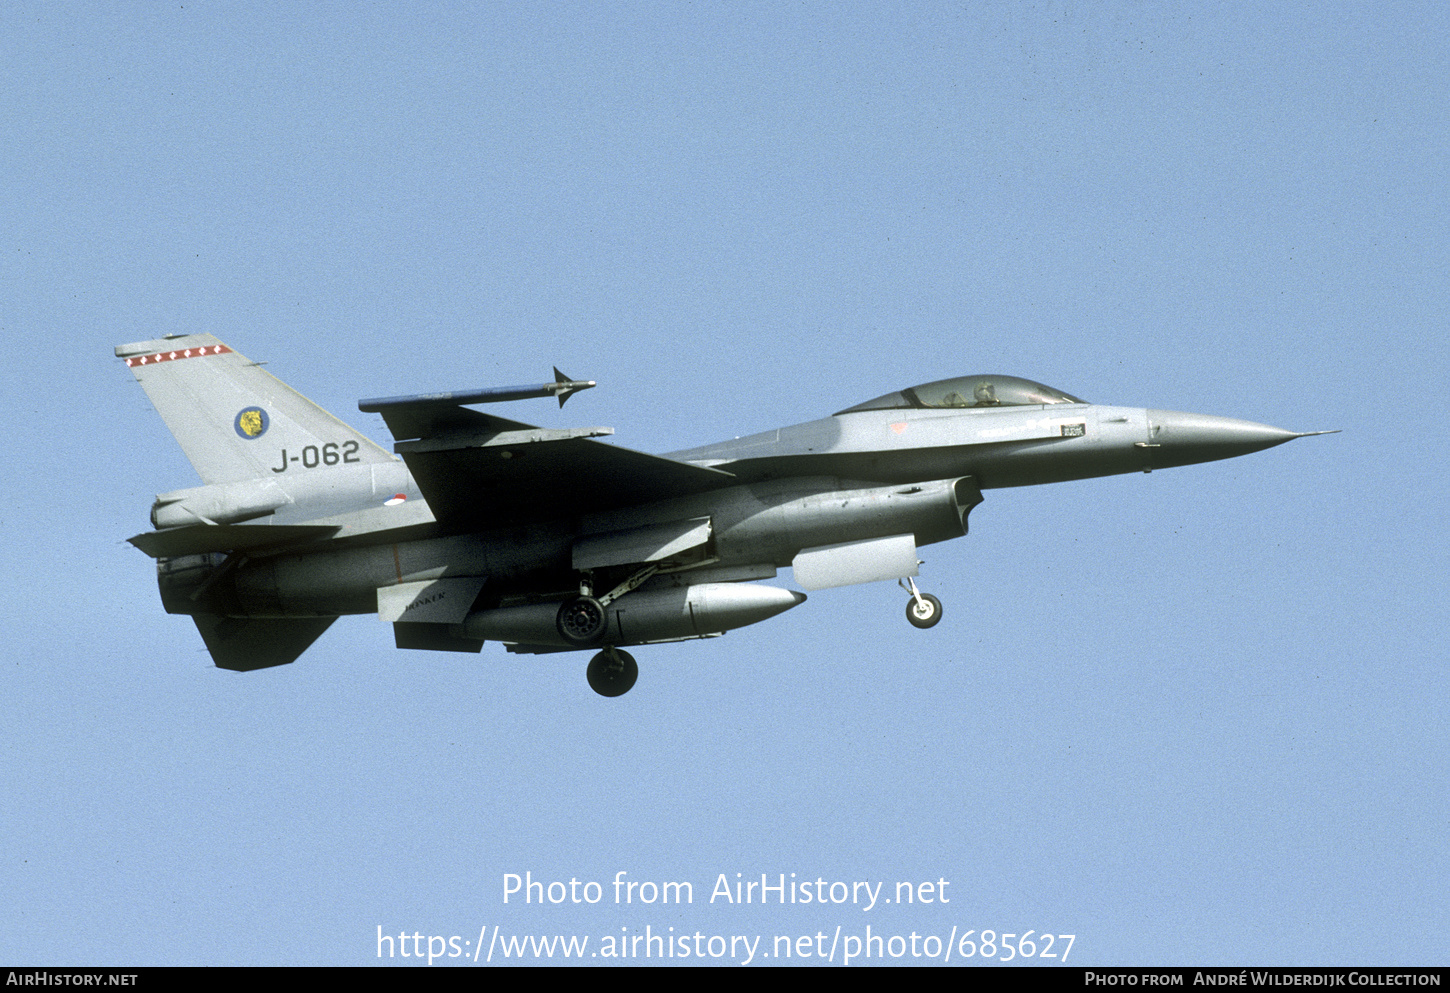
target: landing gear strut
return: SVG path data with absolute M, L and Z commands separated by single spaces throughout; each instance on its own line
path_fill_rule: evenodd
M 638 666 L 633 656 L 626 652 L 613 647 L 609 647 L 594 656 L 587 669 L 587 676 L 589 684 L 596 693 L 608 697 L 620 696 L 632 688 L 638 677 Z
M 943 609 L 940 600 L 930 594 L 924 594 L 919 591 L 913 579 L 908 578 L 909 587 L 899 581 L 899 585 L 909 590 L 911 597 L 906 604 L 906 615 L 910 624 L 921 629 L 931 628 L 940 621 Z

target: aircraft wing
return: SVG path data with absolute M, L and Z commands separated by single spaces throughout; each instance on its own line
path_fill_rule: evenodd
M 360 409 L 381 413 L 398 440 L 396 446 L 437 521 L 450 528 L 517 523 L 588 513 L 717 489 L 737 482 L 732 474 L 594 441 L 595 437 L 612 434 L 611 428 L 546 429 L 471 410 L 451 398 L 421 397 L 361 402 Z

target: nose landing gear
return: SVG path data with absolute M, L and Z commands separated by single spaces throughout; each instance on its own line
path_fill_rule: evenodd
M 904 584 L 898 579 L 899 584 L 912 594 L 906 605 L 906 618 L 914 626 L 921 629 L 931 628 L 940 621 L 943 609 L 940 600 L 930 594 L 924 594 L 919 591 L 913 579 L 908 578 Z
M 633 656 L 626 652 L 613 647 L 608 647 L 593 657 L 587 669 L 588 683 L 595 692 L 607 697 L 614 697 L 626 693 L 636 682 L 638 675 L 638 666 Z

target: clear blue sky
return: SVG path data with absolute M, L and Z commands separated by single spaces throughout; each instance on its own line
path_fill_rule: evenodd
M 1446 407 L 1450 20 L 1440 4 L 693 4 L 13 4 L 0 12 L 0 324 L 12 498 L 0 513 L 5 651 L 0 657 L 0 962 L 55 964 L 376 963 L 377 934 L 576 934 L 751 935 L 939 935 L 972 930 L 1076 934 L 1068 964 L 1444 964 L 1449 869 Z M 620 445 L 661 452 L 810 419 L 911 383 L 984 371 L 1023 375 L 1095 401 L 1229 415 L 1298 430 L 1344 429 L 1230 462 L 986 495 L 966 539 L 925 549 L 922 582 L 947 608 L 936 629 L 912 630 L 890 583 L 821 592 L 779 619 L 708 642 L 639 649 L 639 685 L 612 702 L 587 689 L 583 656 L 400 653 L 376 617 L 344 618 L 295 665 L 241 676 L 213 668 L 190 621 L 161 612 L 151 562 L 123 540 L 146 527 L 152 497 L 197 479 L 112 347 L 117 343 L 209 331 L 387 445 L 385 427 L 357 398 L 544 381 L 552 365 L 601 385 L 559 409 L 535 400 L 506 413 L 544 426 L 613 425 Z M 885 883 L 949 880 L 948 904 L 732 906 L 708 897 L 719 875 Z M 506 873 L 605 883 L 599 905 L 504 905 Z M 690 906 L 614 906 L 611 880 L 692 882 Z

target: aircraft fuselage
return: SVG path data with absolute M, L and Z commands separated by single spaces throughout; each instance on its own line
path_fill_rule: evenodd
M 1150 440 L 1185 414 L 1084 404 L 946 411 L 871 411 L 840 415 L 668 455 L 675 460 L 723 468 L 743 482 L 714 491 L 569 518 L 464 534 L 440 534 L 418 499 L 398 505 L 399 527 L 378 528 L 395 509 L 375 506 L 381 494 L 418 492 L 404 466 L 352 469 L 322 470 L 306 477 L 313 501 L 286 501 L 284 520 L 337 523 L 342 529 L 326 542 L 256 558 L 237 568 L 233 582 L 217 585 L 208 596 L 189 599 L 190 584 L 172 583 L 165 605 L 180 614 L 221 609 L 230 616 L 315 617 L 376 612 L 378 587 L 458 576 L 480 576 L 540 595 L 572 586 L 570 555 L 576 539 L 675 521 L 709 518 L 713 526 L 712 570 L 746 566 L 788 567 L 802 549 L 910 533 L 919 547 L 963 535 L 977 489 L 1022 486 L 1133 472 L 1238 454 L 1295 437 L 1292 433 L 1227 419 L 1206 419 L 1223 431 L 1221 454 L 1204 447 L 1186 453 Z M 349 487 L 366 506 L 347 512 Z M 269 479 L 266 487 L 275 494 L 287 485 Z

